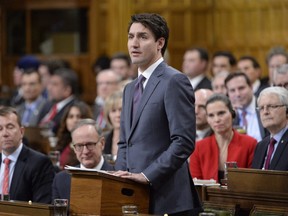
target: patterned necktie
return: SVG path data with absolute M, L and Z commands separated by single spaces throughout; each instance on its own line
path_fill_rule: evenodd
M 269 144 L 267 157 L 266 159 L 264 168 L 267 170 L 269 167 L 271 160 L 272 154 L 274 150 L 275 145 L 277 141 L 272 137 L 270 140 L 270 143 Z
M 143 92 L 143 84 L 146 79 L 144 76 L 140 75 L 138 78 L 137 83 L 136 82 L 135 87 L 133 99 L 133 118 L 135 115 L 140 102 Z
M 11 160 L 7 158 L 5 158 L 4 161 L 5 166 L 4 171 L 4 175 L 2 189 L 2 194 L 4 195 L 8 195 L 9 193 L 9 167 Z
M 242 119 L 243 125 L 245 129 L 246 131 L 247 129 L 248 123 L 246 117 L 247 113 L 245 109 L 243 109 L 242 112 Z

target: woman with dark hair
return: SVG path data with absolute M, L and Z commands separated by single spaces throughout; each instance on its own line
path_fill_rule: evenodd
M 57 135 L 58 139 L 57 145 L 56 146 L 56 150 L 60 151 L 60 166 L 62 169 L 65 165 L 69 165 L 74 166 L 78 164 L 80 164 L 79 163 L 73 150 L 72 151 L 71 142 L 72 142 L 71 133 L 70 133 L 73 128 L 78 120 L 82 118 L 92 118 L 92 113 L 90 107 L 85 103 L 81 101 L 75 101 L 71 106 L 66 109 L 64 114 L 61 120 L 60 127 Z
M 197 142 L 195 150 L 190 157 L 190 170 L 193 178 L 209 180 L 213 179 L 218 182 L 224 177 L 224 162 L 236 161 L 239 168 L 247 168 L 251 167 L 254 152 L 257 142 L 257 140 L 247 135 L 239 134 L 232 126 L 232 121 L 235 116 L 235 112 L 228 97 L 222 94 L 215 94 L 210 96 L 206 103 L 207 120 L 214 133 L 212 135 Z

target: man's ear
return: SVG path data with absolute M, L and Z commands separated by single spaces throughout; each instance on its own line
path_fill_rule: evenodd
M 166 40 L 165 42 L 165 39 L 162 37 L 158 39 L 158 44 L 157 49 L 160 50 L 162 49 L 165 44 Z
M 105 138 L 103 137 L 101 137 L 99 143 L 100 141 L 102 152 L 104 150 L 105 144 Z

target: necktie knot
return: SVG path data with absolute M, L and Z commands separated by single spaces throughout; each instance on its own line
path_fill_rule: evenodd
M 277 141 L 272 137 L 270 140 L 270 144 L 269 142 L 270 146 L 271 146 L 275 147 L 273 146 L 275 145 Z
M 11 161 L 9 158 L 5 158 L 4 160 L 4 164 L 8 166 L 9 166 L 9 165 Z
M 265 169 L 269 169 L 270 163 L 271 163 L 272 155 L 274 151 L 274 145 L 278 142 L 272 137 L 270 140 L 270 142 L 268 147 L 268 151 L 266 159 L 264 166 Z
M 141 74 L 138 78 L 137 83 L 136 81 L 135 87 L 140 86 L 142 86 L 142 91 L 143 89 L 143 83 L 145 82 L 146 78 L 142 75 Z

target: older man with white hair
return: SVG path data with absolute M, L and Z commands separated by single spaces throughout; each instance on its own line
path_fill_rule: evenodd
M 277 170 L 288 171 L 288 162 L 287 158 L 288 152 L 288 90 L 282 87 L 270 87 L 263 90 L 260 94 L 258 100 L 258 105 L 257 109 L 260 113 L 260 117 L 263 125 L 270 133 L 270 136 L 265 137 L 262 141 L 259 142 L 256 147 L 252 164 L 252 168 L 261 169 Z

